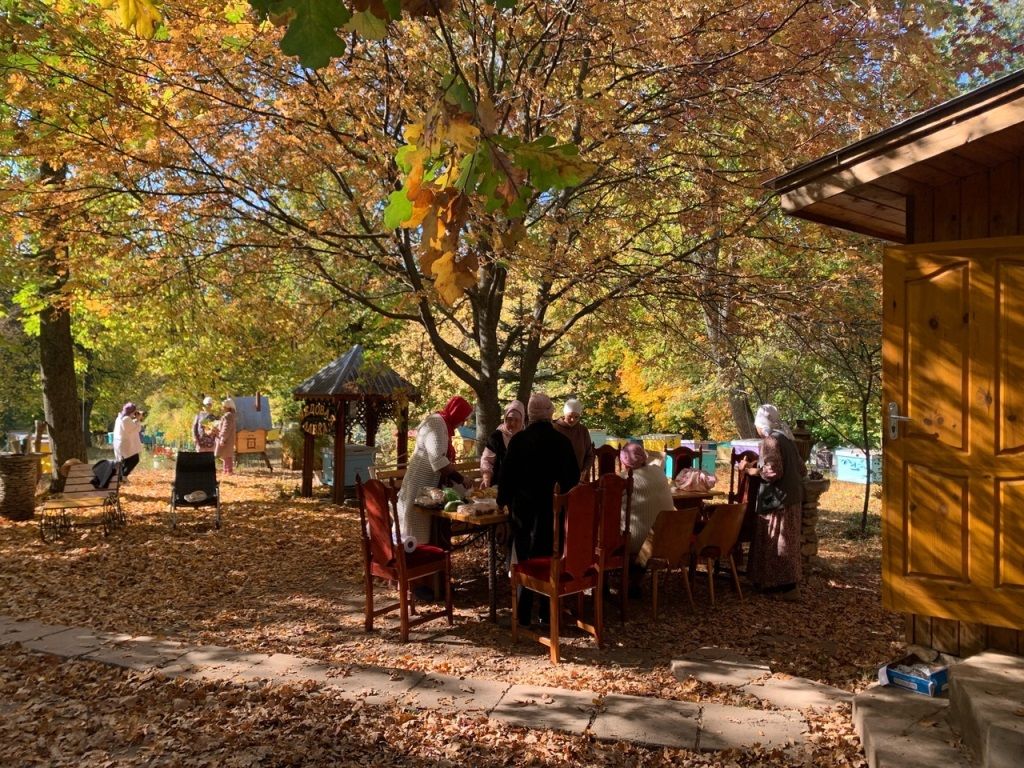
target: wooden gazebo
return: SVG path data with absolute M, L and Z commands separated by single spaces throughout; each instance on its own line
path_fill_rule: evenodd
M 883 604 L 906 615 L 907 640 L 965 657 L 987 648 L 1024 653 L 1024 397 L 1019 383 L 1024 379 L 1024 72 L 1018 72 L 926 111 L 769 182 L 788 214 L 888 241 L 883 260 L 883 410 L 885 415 L 883 489 Z
M 317 435 L 334 435 L 334 467 L 333 500 L 340 505 L 344 498 L 345 441 L 357 425 L 365 429 L 367 446 L 374 447 L 380 422 L 394 419 L 397 423 L 397 461 L 404 464 L 408 455 L 409 402 L 420 402 L 420 392 L 388 366 L 364 364 L 364 354 L 362 345 L 356 345 L 299 385 L 293 392 L 294 398 L 303 401 L 301 423 L 304 439 L 301 495 L 311 497 L 314 456 L 314 442 Z

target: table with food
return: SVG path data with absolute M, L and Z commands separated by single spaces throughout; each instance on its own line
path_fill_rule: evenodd
M 436 519 L 463 524 L 465 533 L 486 535 L 488 547 L 488 566 L 487 571 L 489 602 L 489 618 L 496 622 L 497 608 L 496 596 L 498 573 L 498 559 L 497 554 L 498 532 L 508 523 L 509 515 L 499 508 L 496 501 L 497 489 L 492 487 L 484 489 L 426 488 L 414 499 L 416 508 L 419 512 L 432 515 Z M 458 530 L 453 530 L 452 534 L 459 534 Z

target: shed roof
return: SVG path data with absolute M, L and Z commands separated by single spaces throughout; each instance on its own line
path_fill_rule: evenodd
M 268 396 L 260 395 L 258 411 L 256 397 L 238 396 L 233 397 L 236 408 L 237 430 L 244 431 L 271 430 L 273 427 Z
M 382 364 L 364 365 L 364 349 L 358 343 L 341 356 L 301 383 L 293 392 L 295 399 L 319 397 L 336 397 L 340 399 L 358 399 L 367 398 L 396 399 L 402 397 L 419 401 L 420 393 L 414 386 L 389 367 Z
M 920 113 L 893 126 L 766 182 L 779 196 L 783 210 L 798 217 L 900 243 L 908 242 L 908 200 L 917 189 L 941 186 L 992 168 L 1016 157 L 1024 147 L 1024 71 L 1019 71 Z

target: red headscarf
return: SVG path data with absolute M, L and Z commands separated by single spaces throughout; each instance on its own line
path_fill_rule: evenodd
M 453 441 L 454 434 L 456 427 L 463 423 L 472 412 L 473 408 L 469 402 L 460 396 L 453 396 L 438 413 L 442 418 L 447 426 L 449 439 L 447 454 L 449 461 L 455 462 L 456 452 Z

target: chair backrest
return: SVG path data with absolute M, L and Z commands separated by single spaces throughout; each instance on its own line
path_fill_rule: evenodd
M 730 476 L 729 501 L 731 503 L 745 501 L 749 486 L 746 474 L 738 473 L 737 466 L 741 460 L 745 460 L 749 463 L 756 463 L 758 459 L 758 454 L 751 450 L 745 450 L 738 452 L 733 448 L 730 460 Z
M 594 487 L 588 484 L 580 484 L 565 494 L 559 494 L 557 484 L 554 491 L 555 531 L 553 553 L 554 558 L 561 556 L 561 571 L 574 579 L 581 577 L 596 564 L 595 560 L 596 550 L 600 537 L 598 524 L 599 520 L 600 497 Z
M 613 446 L 609 445 L 603 445 L 595 450 L 595 462 L 594 466 L 597 474 L 597 479 L 607 474 L 613 474 L 617 472 L 617 466 L 619 454 L 619 450 Z
M 709 557 L 716 557 L 725 555 L 733 549 L 737 542 L 746 507 L 742 502 L 733 504 L 715 505 L 707 508 L 711 513 L 708 521 L 698 536 L 696 547 L 698 554 Z
M 693 531 L 700 510 L 692 507 L 681 510 L 666 510 L 659 512 L 652 529 L 651 540 L 652 544 L 648 559 L 657 559 L 666 561 L 671 566 L 686 564 L 685 560 L 692 548 Z
M 685 446 L 682 446 L 666 451 L 666 456 L 672 458 L 672 480 L 676 477 L 683 468 L 693 468 L 695 460 L 699 463 L 701 459 L 701 453 Z
M 360 513 L 360 532 L 364 542 L 367 547 L 372 561 L 385 566 L 394 564 L 399 556 L 399 548 L 395 544 L 395 538 L 401 535 L 397 515 L 392 515 L 394 500 L 394 491 L 378 480 L 372 479 L 363 484 L 357 475 L 357 495 Z
M 632 470 L 629 470 L 628 477 L 624 478 L 617 474 L 606 474 L 601 476 L 597 483 L 601 506 L 602 530 L 602 546 L 607 554 L 624 545 L 629 536 L 630 508 L 632 499 L 633 481 Z M 623 516 L 623 508 L 627 514 Z
M 212 495 L 216 488 L 216 459 L 214 454 L 210 452 L 197 452 L 179 451 L 176 456 L 174 485 L 177 493 L 184 494 L 197 490 L 202 490 Z

